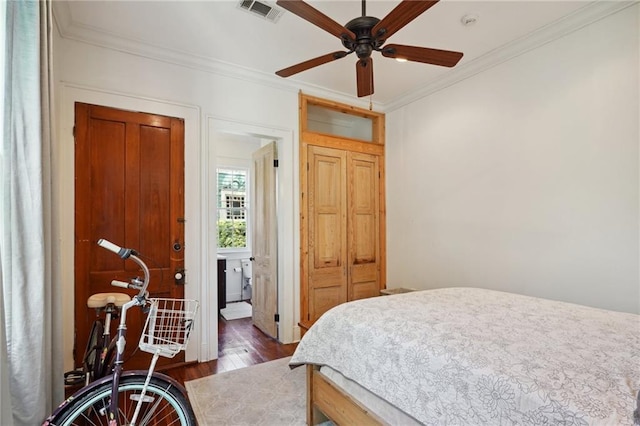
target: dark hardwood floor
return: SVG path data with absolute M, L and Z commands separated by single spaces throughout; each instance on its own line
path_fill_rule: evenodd
M 183 366 L 166 369 L 157 370 L 172 377 L 184 385 L 184 382 L 206 376 L 249 366 L 293 355 L 297 344 L 281 344 L 276 340 L 267 336 L 258 329 L 252 325 L 252 318 L 247 318 L 228 321 L 219 316 L 218 329 L 219 340 L 218 359 L 213 361 L 198 363 L 191 363 Z M 65 386 L 65 397 L 68 397 L 81 388 L 81 384 L 69 386 Z
M 213 361 L 192 364 L 162 371 L 183 384 L 187 381 L 214 374 L 225 372 L 289 356 L 293 354 L 297 344 L 281 344 L 276 340 L 267 336 L 258 329 L 252 325 L 252 318 L 247 318 L 227 321 L 220 317 L 218 324 L 218 332 L 219 338 L 218 359 Z

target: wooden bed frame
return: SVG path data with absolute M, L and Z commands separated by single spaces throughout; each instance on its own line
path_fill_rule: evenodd
M 306 380 L 307 386 L 307 425 L 316 425 L 324 422 L 330 420 L 337 425 L 381 425 L 385 424 L 381 419 L 338 387 L 335 383 L 320 373 L 319 366 L 306 364 L 307 374 Z

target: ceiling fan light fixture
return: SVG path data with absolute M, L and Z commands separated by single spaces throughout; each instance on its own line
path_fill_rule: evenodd
M 408 59 L 400 57 L 398 57 L 394 59 L 398 62 L 404 63 L 409 61 L 408 60 Z

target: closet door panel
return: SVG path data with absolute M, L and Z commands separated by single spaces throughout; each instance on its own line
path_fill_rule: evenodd
M 352 300 L 379 295 L 380 285 L 379 270 L 380 266 L 379 231 L 379 157 L 368 154 L 349 152 L 347 156 L 348 164 L 348 179 L 349 197 L 348 219 L 349 239 L 348 243 L 349 251 L 349 299 Z
M 380 295 L 380 291 L 378 281 L 373 281 L 353 283 L 350 289 L 351 296 L 350 296 L 349 300 L 355 300 L 378 296 Z
M 314 321 L 328 309 L 336 305 L 347 301 L 347 193 L 346 189 L 347 175 L 346 169 L 347 164 L 345 151 L 328 148 L 310 146 L 308 150 L 308 183 L 309 253 L 309 320 Z
M 346 301 L 344 289 L 338 286 L 331 286 L 322 288 L 314 287 L 312 293 L 310 311 L 310 315 L 313 321 L 315 321 L 323 314 L 330 309 Z
M 350 269 L 350 281 L 349 300 L 354 300 L 371 297 L 379 295 L 379 271 L 376 263 L 365 263 L 367 264 L 352 265 Z

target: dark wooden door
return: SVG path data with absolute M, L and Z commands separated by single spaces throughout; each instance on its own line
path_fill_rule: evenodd
M 184 269 L 184 123 L 182 119 L 92 105 L 76 103 L 75 108 L 75 323 L 76 331 L 74 359 L 77 366 L 81 365 L 87 337 L 96 312 L 86 307 L 86 300 L 92 294 L 102 292 L 134 292 L 113 287 L 109 283 L 114 279 L 125 281 L 142 273 L 131 260 L 124 261 L 96 244 L 98 239 L 104 238 L 124 247 L 136 249 L 149 266 L 151 278 L 149 288 L 152 297 L 184 298 L 184 287 L 174 279 L 175 272 Z M 138 351 L 130 358 L 137 346 L 144 318 L 138 307 L 129 311 L 125 369 L 147 368 L 151 355 Z M 184 361 L 184 352 L 172 359 L 161 358 L 158 365 L 163 366 Z M 112 326 L 112 336 L 117 325 Z

